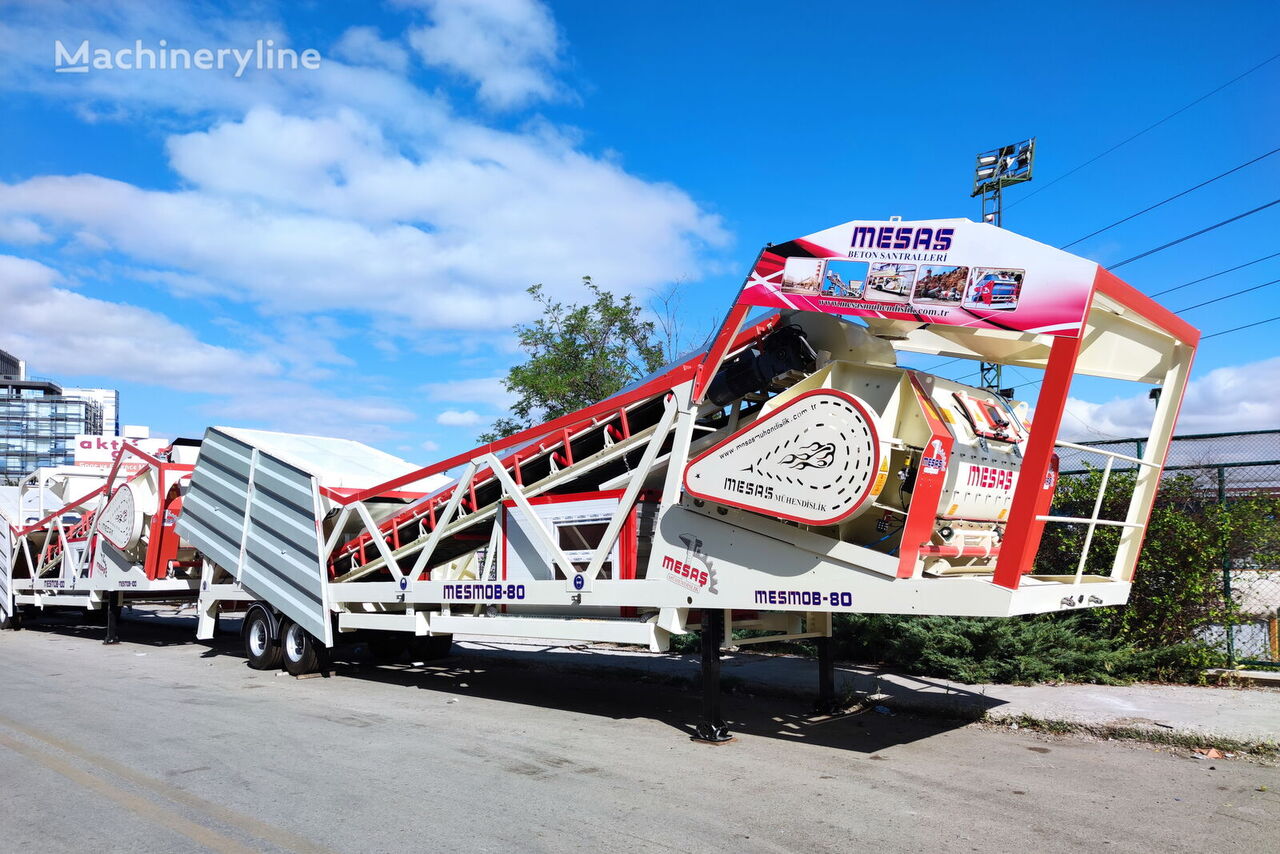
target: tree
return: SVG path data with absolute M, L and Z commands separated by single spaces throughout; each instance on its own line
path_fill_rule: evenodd
M 528 292 L 542 309 L 542 316 L 531 323 L 515 326 L 520 348 L 528 357 L 524 363 L 511 367 L 504 381 L 505 388 L 518 396 L 510 415 L 498 419 L 479 441 L 492 442 L 540 422 L 550 420 L 601 400 L 664 365 L 664 355 L 655 323 L 642 317 L 643 307 L 628 294 L 620 297 L 594 283 L 588 275 L 582 282 L 594 299 L 586 304 L 565 305 L 546 295 L 541 284 L 530 287 Z

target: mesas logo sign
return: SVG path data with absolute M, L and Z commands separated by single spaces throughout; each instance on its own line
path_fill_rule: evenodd
M 851 245 L 853 249 L 917 250 L 943 252 L 951 249 L 955 228 L 940 228 L 905 226 L 858 226 L 854 228 Z
M 947 453 L 941 442 L 936 439 L 931 442 L 929 452 L 921 457 L 921 468 L 924 474 L 942 474 L 947 468 Z
M 692 565 L 669 556 L 663 555 L 662 567 L 672 575 L 682 579 L 687 579 L 699 588 L 705 587 L 710 579 L 709 572 Z

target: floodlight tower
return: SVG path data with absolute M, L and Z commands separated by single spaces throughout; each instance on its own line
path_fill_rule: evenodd
M 982 196 L 982 221 L 1002 228 L 1002 209 L 1003 187 L 1031 180 L 1035 146 L 1035 137 L 1023 141 L 978 154 L 976 159 L 974 188 L 971 197 Z M 979 385 L 1002 393 L 1001 365 L 995 363 L 981 362 Z

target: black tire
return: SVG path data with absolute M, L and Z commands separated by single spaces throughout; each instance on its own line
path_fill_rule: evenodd
M 280 629 L 280 647 L 285 670 L 291 675 L 298 676 L 309 674 L 320 670 L 324 659 L 324 651 L 320 643 L 300 626 L 292 621 L 284 619 Z
M 258 670 L 271 670 L 279 668 L 282 657 L 282 649 L 278 638 L 274 637 L 272 631 L 272 620 L 262 608 L 252 608 L 244 619 L 242 631 L 246 655 L 250 668 Z
M 452 653 L 453 637 L 450 633 L 429 636 L 415 637 L 409 651 L 411 661 L 429 661 L 449 657 Z

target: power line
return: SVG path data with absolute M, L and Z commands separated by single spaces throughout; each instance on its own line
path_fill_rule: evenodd
M 1214 333 L 1206 336 L 1202 336 L 1201 341 L 1220 336 L 1280 320 L 1280 314 L 1278 316 Z
M 1110 266 L 1106 269 L 1113 270 L 1161 251 L 1244 218 L 1280 203 L 1280 198 L 1265 204 L 1185 236 L 1169 242 Z
M 1119 438 L 1113 434 L 1109 434 L 1101 431 L 1070 410 L 1070 408 L 1064 407 L 1063 412 L 1072 418 L 1084 427 L 1088 431 L 1101 439 L 1113 440 Z
M 1237 270 L 1280 256 L 1280 251 L 1222 271 L 1217 272 L 1183 284 L 1154 293 L 1150 296 L 1155 297 L 1170 293 Z
M 917 368 L 915 369 L 927 373 L 934 373 L 937 369 L 952 363 L 965 360 L 960 357 L 954 357 L 931 366 Z
M 1262 155 L 1163 200 L 1067 244 L 1059 248 L 1064 250 L 1131 220 L 1212 183 L 1273 155 L 1280 152 L 1280 146 Z
M 1037 379 L 1029 376 L 1021 370 L 1011 365 L 1006 367 L 1025 381 L 1013 387 L 1016 389 L 1026 385 L 1040 385 L 1043 381 L 1043 377 Z
M 1275 284 L 1280 283 L 1280 279 L 1276 279 L 1271 281 L 1232 292 L 1200 303 L 1177 310 L 1180 313 L 1208 305 Z
M 1279 58 L 1280 53 L 1274 55 L 1168 115 L 1153 124 L 1134 134 L 1055 179 L 1043 185 L 1009 205 L 1010 208 L 1025 201 L 1122 147 L 1233 84 Z

